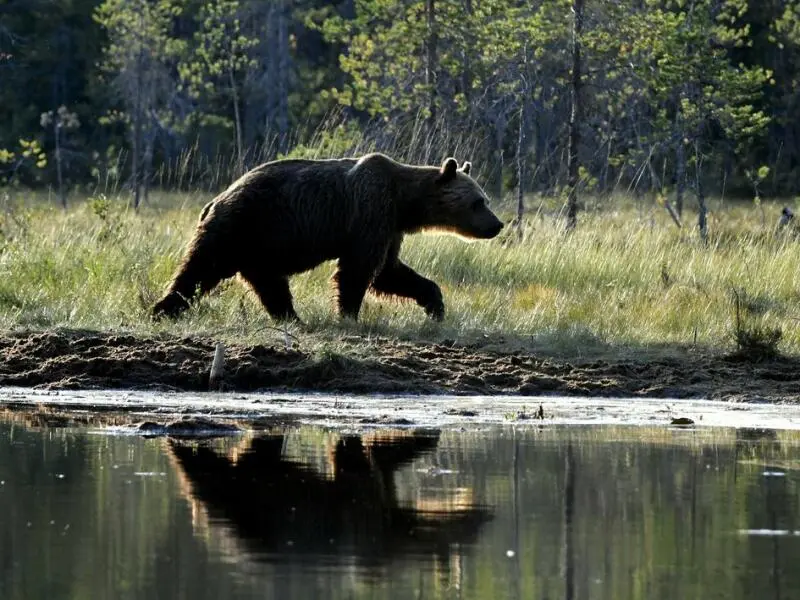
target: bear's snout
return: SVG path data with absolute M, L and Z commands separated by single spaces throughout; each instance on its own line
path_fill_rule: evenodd
M 496 216 L 492 215 L 491 222 L 483 225 L 479 228 L 478 237 L 485 239 L 491 239 L 497 236 L 503 228 L 503 224 Z
M 496 237 L 500 232 L 503 229 L 504 225 L 501 221 L 498 220 L 496 225 L 493 227 L 489 237 L 492 238 Z

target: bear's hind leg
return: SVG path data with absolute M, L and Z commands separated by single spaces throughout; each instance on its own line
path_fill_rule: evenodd
M 275 321 L 294 321 L 301 322 L 293 307 L 292 297 L 289 285 L 288 277 L 261 273 L 255 269 L 240 272 L 241 276 L 245 279 L 259 298 L 263 306 Z
M 334 275 L 334 279 L 337 289 L 339 310 L 342 317 L 357 319 L 364 297 L 374 275 L 375 269 L 370 266 L 340 259 L 338 269 Z

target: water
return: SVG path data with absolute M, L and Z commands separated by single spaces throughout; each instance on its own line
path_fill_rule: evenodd
M 376 431 L 358 435 L 305 425 L 258 437 L 245 436 L 198 445 L 109 434 L 105 430 L 31 428 L 18 418 L 0 422 L 0 599 L 49 598 L 610 598 L 796 598 L 800 596 L 800 495 L 800 433 L 791 431 L 622 427 L 492 427 L 463 431 Z

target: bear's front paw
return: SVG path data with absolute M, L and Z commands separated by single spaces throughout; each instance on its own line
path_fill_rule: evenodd
M 445 313 L 443 304 L 435 306 L 431 307 L 431 306 L 425 308 L 425 311 L 428 316 L 434 320 L 440 322 L 444 320 Z
M 445 314 L 445 308 L 441 291 L 437 286 L 431 290 L 431 295 L 423 305 L 423 307 L 427 315 L 434 320 L 439 321 L 443 321 Z
M 151 311 L 151 317 L 155 320 L 159 320 L 165 317 L 173 320 L 190 307 L 189 303 L 184 297 L 179 294 L 173 292 L 168 294 L 153 307 Z

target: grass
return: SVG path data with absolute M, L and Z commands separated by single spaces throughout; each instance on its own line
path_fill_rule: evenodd
M 442 286 L 448 313 L 443 324 L 431 323 L 415 304 L 367 298 L 360 323 L 341 323 L 336 315 L 329 279 L 334 267 L 330 263 L 292 279 L 296 308 L 321 344 L 350 334 L 391 336 L 412 339 L 452 339 L 537 348 L 566 353 L 621 352 L 675 345 L 733 349 L 743 325 L 754 331 L 780 331 L 780 351 L 795 354 L 800 353 L 800 241 L 789 235 L 776 236 L 773 227 L 781 206 L 766 206 L 766 225 L 758 208 L 729 204 L 711 212 L 709 243 L 703 245 L 693 229 L 677 230 L 662 208 L 622 199 L 611 209 L 597 208 L 581 214 L 578 230 L 567 236 L 561 220 L 545 206 L 527 219 L 521 240 L 512 234 L 490 242 L 467 243 L 451 236 L 426 234 L 407 237 L 402 258 Z M 126 208 L 125 198 L 75 200 L 66 212 L 26 192 L 9 192 L 0 211 L 0 329 L 74 328 L 121 331 L 140 334 L 207 335 L 248 343 L 284 339 L 250 293 L 236 282 L 225 283 L 177 322 L 152 323 L 147 312 L 168 281 L 194 228 L 199 210 L 211 194 L 158 194 L 137 214 Z M 739 326 L 736 319 L 735 297 L 739 297 Z M 532 198 L 529 205 L 538 209 L 540 201 Z

